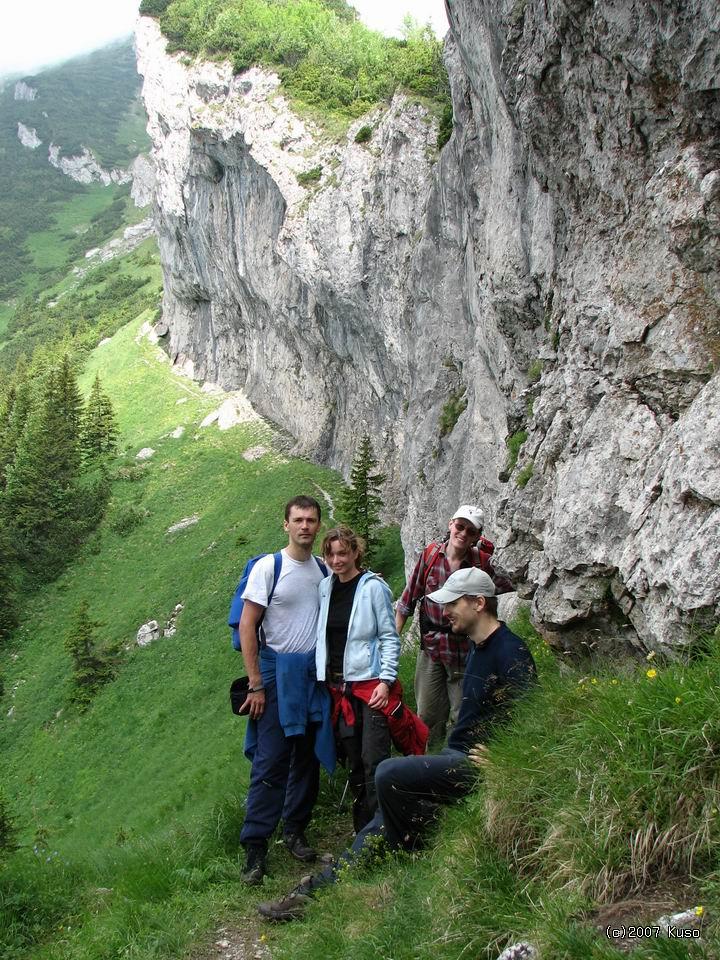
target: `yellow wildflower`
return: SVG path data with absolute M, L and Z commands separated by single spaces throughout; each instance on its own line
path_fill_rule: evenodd
M 648 670 L 647 669 L 646 674 L 647 678 L 652 679 L 654 679 L 657 675 L 657 670 L 656 670 L 652 668 Z
M 677 704 L 681 704 L 683 699 L 678 696 L 676 696 L 675 699 L 675 703 Z
M 700 905 L 695 908 L 695 914 L 699 917 L 703 916 L 704 912 L 704 909 L 702 905 Z
M 598 682 L 597 678 L 593 678 L 592 677 L 591 682 L 595 686 Z

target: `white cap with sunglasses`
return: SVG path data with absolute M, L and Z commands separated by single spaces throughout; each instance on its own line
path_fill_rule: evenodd
M 472 505 L 461 505 L 457 510 L 451 519 L 453 520 L 460 519 L 465 519 L 474 526 L 476 530 L 481 531 L 483 526 L 484 518 L 483 512 L 480 507 Z

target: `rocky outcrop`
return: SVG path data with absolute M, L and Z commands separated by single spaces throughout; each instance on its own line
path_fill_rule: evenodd
M 155 187 L 155 170 L 153 160 L 145 154 L 139 154 L 131 164 L 130 169 L 132 180 L 131 195 L 136 207 L 143 208 L 150 205 L 153 199 Z
M 303 453 L 342 467 L 348 464 L 362 425 L 385 439 L 394 489 L 399 491 L 400 473 L 395 453 L 401 440 L 407 370 L 405 313 L 411 259 L 423 233 L 424 211 L 432 185 L 437 123 L 424 108 L 398 96 L 388 110 L 379 110 L 352 125 L 344 143 L 331 143 L 316 126 L 295 116 L 279 93 L 277 76 L 255 68 L 235 78 L 229 64 L 184 65 L 178 57 L 167 57 L 155 21 L 142 20 L 136 39 L 157 174 L 156 219 L 165 276 L 164 315 L 170 325 L 170 353 L 182 369 L 230 388 L 241 385 L 258 409 L 299 439 Z M 370 143 L 356 144 L 353 137 L 363 123 L 374 126 Z
M 19 121 L 17 127 L 17 136 L 22 145 L 30 149 L 36 149 L 42 145 L 42 140 L 38 137 L 37 132 L 34 128 L 29 128 Z
M 424 539 L 442 529 L 458 502 L 482 502 L 501 565 L 512 573 L 546 634 L 561 646 L 621 644 L 672 649 L 720 615 L 720 416 L 718 412 L 720 175 L 718 140 L 718 8 L 709 2 L 599 5 L 577 0 L 456 1 L 450 4 L 451 35 L 445 45 L 455 114 L 455 133 L 438 157 L 435 119 L 402 96 L 352 126 L 341 145 L 292 113 L 272 74 L 255 69 L 234 77 L 228 64 L 188 63 L 166 55 L 155 21 L 141 20 L 136 41 L 157 171 L 156 220 L 166 281 L 164 311 L 173 359 L 197 377 L 244 389 L 259 411 L 296 436 L 300 451 L 346 470 L 359 433 L 368 428 L 380 447 L 389 479 L 389 507 L 401 518 L 408 560 Z M 506 437 L 527 434 L 516 467 L 506 470 Z M 374 128 L 369 144 L 355 144 L 354 133 L 365 123 Z
M 50 164 L 75 181 L 86 184 L 94 182 L 101 182 L 105 187 L 112 183 L 123 184 L 131 181 L 132 175 L 129 171 L 118 168 L 114 168 L 108 171 L 101 166 L 88 148 L 84 147 L 81 154 L 66 157 L 62 155 L 60 145 L 50 144 L 48 151 L 48 159 Z
M 15 84 L 14 93 L 14 101 L 34 101 L 37 97 L 38 90 L 30 86 L 24 81 L 20 80 Z
M 114 238 L 101 247 L 89 249 L 85 254 L 85 259 L 97 262 L 106 262 L 117 256 L 121 256 L 130 252 L 151 236 L 154 232 L 153 221 L 150 216 L 138 223 L 126 228 L 123 232 L 122 236 Z M 76 273 L 83 275 L 82 268 L 76 268 Z

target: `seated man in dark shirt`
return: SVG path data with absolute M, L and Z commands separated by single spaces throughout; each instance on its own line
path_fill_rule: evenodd
M 374 818 L 356 837 L 351 849 L 320 873 L 306 878 L 286 899 L 257 905 L 259 912 L 270 920 L 289 920 L 301 916 L 314 889 L 335 880 L 338 865 L 352 860 L 361 852 L 370 836 L 381 835 L 390 849 L 413 849 L 433 815 L 436 803 L 453 803 L 471 791 L 477 777 L 476 767 L 484 762 L 484 746 L 498 725 L 507 719 L 512 703 L 536 678 L 535 663 L 525 643 L 497 619 L 497 601 L 494 582 L 486 572 L 470 566 L 454 572 L 440 589 L 429 595 L 433 602 L 442 604 L 455 632 L 468 635 L 473 643 L 466 667 L 460 711 L 447 745 L 439 754 L 393 758 L 383 761 L 376 770 L 378 810 Z

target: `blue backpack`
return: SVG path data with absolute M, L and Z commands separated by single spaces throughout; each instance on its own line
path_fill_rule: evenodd
M 244 605 L 243 594 L 246 588 L 250 573 L 257 562 L 269 554 L 260 554 L 248 560 L 242 572 L 241 577 L 231 602 L 228 620 L 228 624 L 232 632 L 232 646 L 234 650 L 241 651 L 241 644 L 239 630 L 239 625 Z M 268 607 L 272 599 L 280 574 L 282 563 L 282 553 L 277 551 L 274 555 L 274 565 L 273 582 L 268 598 Z M 328 576 L 328 571 L 325 565 L 318 557 L 314 558 L 324 577 Z M 257 622 L 256 628 L 257 636 L 260 643 L 260 629 L 266 610 Z

